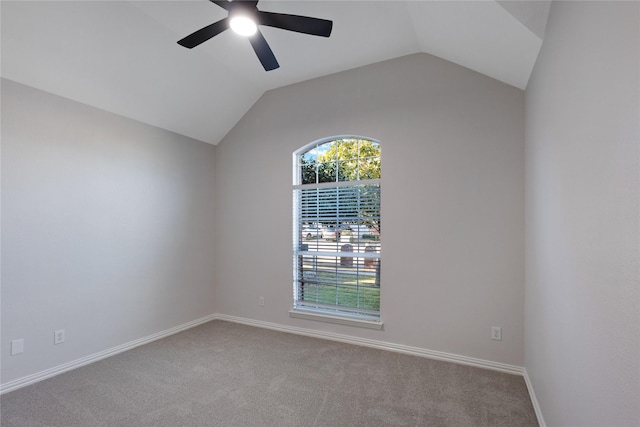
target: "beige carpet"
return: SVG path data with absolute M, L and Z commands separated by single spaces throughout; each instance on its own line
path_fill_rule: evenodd
M 81 426 L 181 427 L 186 426 L 499 426 L 521 427 L 538 425 L 523 377 L 444 362 L 251 327 L 217 320 L 4 395 L 0 401 L 2 427 Z

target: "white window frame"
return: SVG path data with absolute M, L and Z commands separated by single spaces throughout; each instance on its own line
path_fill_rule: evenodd
M 331 188 L 366 185 L 374 185 L 381 186 L 381 178 L 362 180 L 329 182 L 310 184 L 301 184 L 301 172 L 300 157 L 314 147 L 342 139 L 359 139 L 371 141 L 381 146 L 380 142 L 372 138 L 354 135 L 338 135 L 314 141 L 300 148 L 293 153 L 293 259 L 293 273 L 294 277 L 293 286 L 293 307 L 289 312 L 291 317 L 335 323 L 374 329 L 382 329 L 383 325 L 380 309 L 377 313 L 370 313 L 358 312 L 350 313 L 330 307 L 324 309 L 316 304 L 315 308 L 306 305 L 299 299 L 300 267 L 299 263 L 302 256 L 318 254 L 318 252 L 308 252 L 301 246 L 304 238 L 300 231 L 301 221 L 299 217 L 300 202 L 299 198 L 300 190 L 305 189 L 312 189 Z M 378 285 L 380 276 L 379 265 L 381 258 L 381 251 L 371 254 L 359 253 L 357 257 L 361 259 L 372 258 L 378 260 Z M 338 257 L 345 254 L 338 252 L 322 252 L 323 255 Z

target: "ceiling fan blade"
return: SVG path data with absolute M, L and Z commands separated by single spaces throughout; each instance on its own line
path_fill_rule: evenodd
M 329 37 L 331 33 L 333 21 L 303 16 L 259 11 L 258 14 L 259 24 L 291 31 L 318 36 Z
M 227 0 L 209 0 L 213 3 L 217 5 L 226 10 L 229 10 L 231 6 L 231 2 L 230 2 Z
M 228 18 L 225 18 L 201 29 L 176 42 L 185 47 L 190 49 L 208 40 L 222 32 L 228 28 Z
M 272 51 L 264 37 L 260 31 L 258 30 L 254 35 L 249 37 L 250 42 L 255 52 L 263 66 L 266 72 L 280 67 Z

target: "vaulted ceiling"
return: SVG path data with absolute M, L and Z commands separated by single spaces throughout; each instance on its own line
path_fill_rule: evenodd
M 316 1 L 312 0 L 284 1 L 263 0 L 257 5 L 261 10 L 331 19 L 334 23 L 331 38 L 316 37 L 267 27 L 260 28 L 280 63 L 280 68 L 265 73 L 247 39 L 227 31 L 191 50 L 176 44 L 177 40 L 227 15 L 223 9 L 206 0 L 154 1 L 3 1 L 1 5 L 1 76 L 6 78 L 212 144 L 217 144 L 266 90 L 413 53 L 425 52 L 448 60 L 519 88 L 525 88 L 541 45 L 549 9 L 550 1 L 378 1 Z

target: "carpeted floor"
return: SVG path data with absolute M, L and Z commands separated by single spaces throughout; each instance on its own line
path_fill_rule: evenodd
M 198 426 L 509 426 L 525 427 L 538 425 L 523 377 L 423 358 L 284 333 L 216 320 L 166 338 L 4 395 L 0 399 L 1 427 L 82 426 L 173 427 Z

